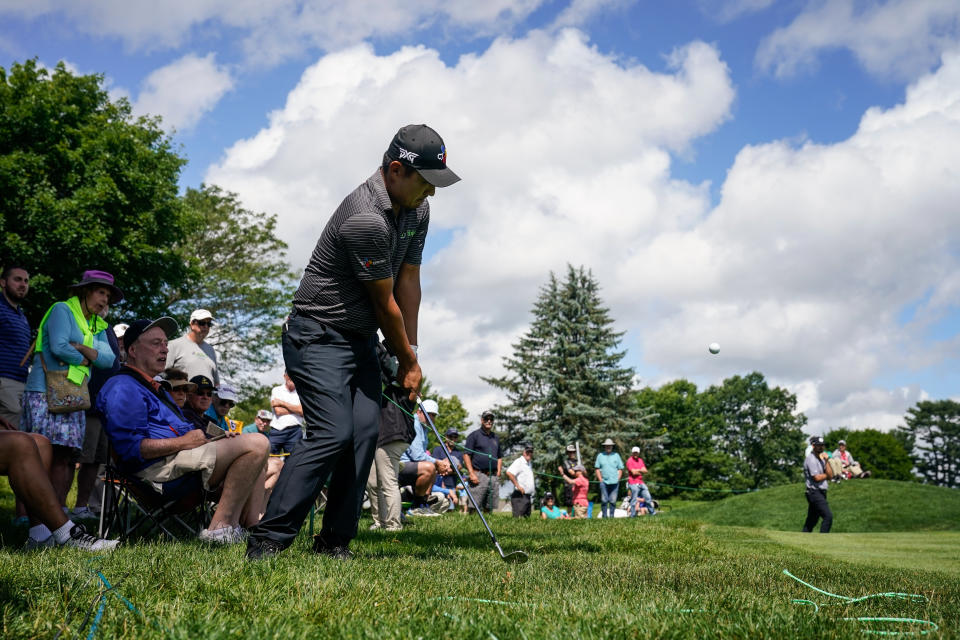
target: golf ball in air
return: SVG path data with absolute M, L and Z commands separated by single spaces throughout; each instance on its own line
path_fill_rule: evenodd
M 715 354 L 719 353 L 720 347 L 719 343 L 714 342 L 709 344 L 708 348 L 710 352 L 710 353 Z

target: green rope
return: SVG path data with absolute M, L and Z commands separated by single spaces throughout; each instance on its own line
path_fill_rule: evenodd
M 536 606 L 532 604 L 520 602 L 512 602 L 486 599 L 451 596 L 447 596 L 443 597 L 436 597 L 432 600 L 456 600 L 500 605 L 521 606 Z

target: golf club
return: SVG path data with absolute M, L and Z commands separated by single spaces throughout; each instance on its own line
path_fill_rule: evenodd
M 458 479 L 465 489 L 469 498 L 492 540 L 501 558 L 505 562 L 515 564 L 525 563 L 529 558 L 528 554 L 524 551 L 518 550 L 505 554 L 492 530 L 486 520 L 472 493 L 469 489 L 468 483 L 464 480 L 457 466 L 446 446 L 443 439 L 423 405 L 422 399 L 418 395 L 417 400 L 418 406 L 441 445 L 448 460 Z

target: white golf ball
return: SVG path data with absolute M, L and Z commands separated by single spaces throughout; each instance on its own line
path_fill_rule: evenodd
M 709 344 L 708 349 L 711 354 L 715 354 L 719 353 L 720 349 L 720 347 L 719 343 L 714 342 Z

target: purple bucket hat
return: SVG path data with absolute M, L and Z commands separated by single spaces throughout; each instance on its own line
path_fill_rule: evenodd
M 81 288 L 90 285 L 101 285 L 107 287 L 111 292 L 110 304 L 115 304 L 123 300 L 124 296 L 122 291 L 114 285 L 114 279 L 113 275 L 107 272 L 98 270 L 88 270 L 83 273 L 80 281 L 70 286 L 70 289 Z

